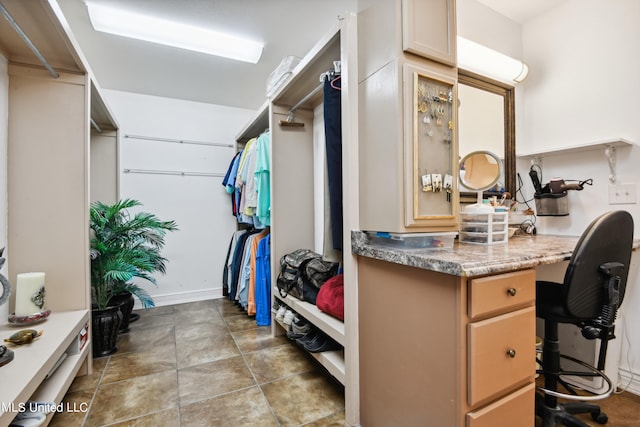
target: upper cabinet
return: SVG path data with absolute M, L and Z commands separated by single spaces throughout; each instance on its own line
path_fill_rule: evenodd
M 358 17 L 359 97 L 359 198 L 360 226 L 362 230 L 404 233 L 409 232 L 456 231 L 458 226 L 457 164 L 458 160 L 457 129 L 457 70 L 455 66 L 455 51 L 454 0 L 374 0 L 360 10 Z
M 402 0 L 402 42 L 403 50 L 430 59 L 452 66 L 456 65 L 456 35 L 455 0 Z

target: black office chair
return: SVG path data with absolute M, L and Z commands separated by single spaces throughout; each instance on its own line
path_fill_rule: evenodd
M 613 390 L 612 383 L 603 372 L 604 368 L 608 341 L 614 338 L 614 324 L 617 311 L 623 300 L 629 268 L 633 241 L 633 219 L 627 211 L 613 211 L 601 215 L 590 224 L 579 240 L 569 262 L 563 283 L 536 281 L 537 317 L 543 319 L 545 335 L 539 373 L 544 376 L 544 386 L 540 386 L 536 395 L 536 415 L 542 419 L 541 427 L 551 427 L 560 424 L 569 427 L 588 427 L 589 425 L 573 416 L 573 414 L 590 413 L 593 419 L 602 424 L 606 423 L 608 419 L 598 406 L 589 401 L 607 398 Z M 558 323 L 573 324 L 581 328 L 583 336 L 587 339 L 601 339 L 597 367 L 559 353 Z M 608 385 L 608 390 L 599 394 L 578 396 L 576 390 L 561 377 L 571 375 L 589 377 L 601 376 Z M 584 368 L 572 371 L 561 369 L 561 359 L 568 359 Z M 577 401 L 558 405 L 558 398 L 564 398 Z M 559 392 L 559 384 L 569 393 Z

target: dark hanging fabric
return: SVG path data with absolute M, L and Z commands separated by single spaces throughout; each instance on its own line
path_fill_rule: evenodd
M 342 178 L 342 137 L 341 114 L 341 81 L 340 76 L 332 77 L 327 76 L 324 82 L 324 119 L 326 151 L 329 193 L 331 226 L 333 245 L 334 249 L 338 250 L 342 250 L 343 221 Z
M 223 290 L 223 296 L 228 296 L 229 288 L 229 279 L 228 281 L 229 273 L 228 260 L 231 255 L 233 240 L 233 235 L 230 241 L 226 257 L 223 269 L 223 287 L 222 292 Z
M 252 229 L 238 237 L 234 251 L 233 259 L 232 264 L 232 269 L 231 282 L 228 287 L 228 296 L 229 300 L 234 301 L 241 270 L 245 244 L 247 240 L 250 235 L 260 231 Z

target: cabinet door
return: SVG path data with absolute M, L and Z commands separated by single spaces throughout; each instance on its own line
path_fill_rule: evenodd
M 456 65 L 456 38 L 455 15 L 455 0 L 402 0 L 403 36 L 403 50 L 415 54 L 452 66 Z
M 405 226 L 410 227 L 428 227 L 436 231 L 453 231 L 458 229 L 457 152 L 457 139 L 455 127 L 457 113 L 454 102 L 457 98 L 456 79 L 413 64 L 405 64 L 403 74 L 404 83 L 405 157 Z

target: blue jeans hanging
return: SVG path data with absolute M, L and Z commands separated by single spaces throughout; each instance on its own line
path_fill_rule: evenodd
M 326 151 L 329 194 L 331 227 L 333 244 L 334 249 L 342 250 L 343 218 L 342 177 L 342 138 L 341 115 L 341 80 L 339 76 L 337 77 L 325 77 L 324 86 L 324 118 Z

